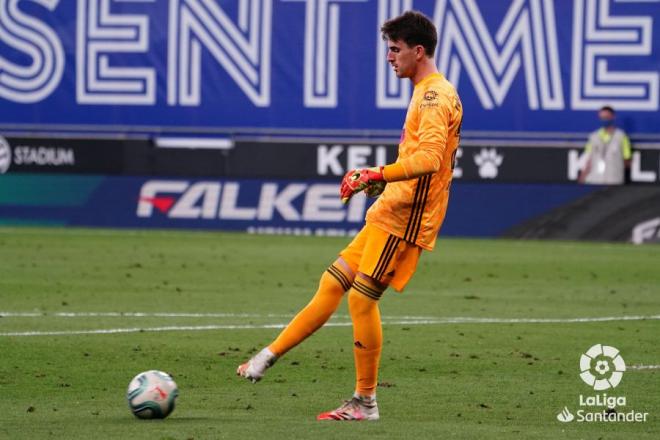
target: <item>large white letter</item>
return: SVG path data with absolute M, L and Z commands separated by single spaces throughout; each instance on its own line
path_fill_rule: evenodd
M 606 105 L 612 105 L 617 109 L 641 111 L 658 111 L 660 74 L 656 72 L 622 71 L 612 71 L 608 69 L 607 56 L 651 56 L 652 50 L 653 17 L 625 16 L 610 16 L 610 0 L 574 0 L 573 33 L 573 55 L 571 93 L 572 108 L 578 110 L 594 110 Z
M 20 103 L 34 103 L 45 99 L 58 85 L 62 77 L 64 66 L 64 53 L 60 39 L 52 29 L 42 22 L 22 12 L 18 7 L 19 0 L 0 0 L 0 40 L 31 58 L 31 64 L 26 66 L 18 65 L 0 55 L 0 97 Z M 60 0 L 31 0 L 50 10 L 54 10 Z
M 153 68 L 124 67 L 110 66 L 110 53 L 142 53 L 148 50 L 148 36 L 149 18 L 145 15 L 111 14 L 110 9 L 110 0 L 78 0 L 77 38 L 76 59 L 77 65 L 76 92 L 77 102 L 84 104 L 121 104 L 150 105 L 155 103 L 155 72 Z M 140 0 L 122 0 L 122 2 L 140 2 Z
M 239 22 L 238 27 L 214 0 L 170 0 L 168 67 L 168 105 L 199 105 L 201 101 L 201 54 L 203 45 L 221 65 L 256 106 L 265 107 L 270 104 L 270 72 L 272 5 L 272 0 L 239 0 Z
M 400 80 L 388 65 L 386 57 L 388 50 L 386 46 L 382 41 L 380 30 L 380 26 L 388 19 L 401 15 L 404 11 L 412 9 L 412 0 L 379 0 L 378 6 L 377 53 L 377 79 L 376 102 L 377 108 L 406 108 L 411 98 L 411 88 L 409 80 Z
M 339 2 L 365 2 L 365 0 L 287 0 L 291 1 L 306 1 L 304 73 L 304 106 L 309 107 L 318 107 L 333 108 L 337 106 L 339 46 Z
M 449 80 L 457 86 L 462 66 L 464 67 L 484 108 L 490 109 L 502 104 L 521 65 L 524 71 L 529 109 L 560 110 L 564 107 L 553 0 L 514 0 L 493 40 L 475 0 L 437 0 L 434 18 L 439 33 L 438 64 L 440 71 L 446 72 Z

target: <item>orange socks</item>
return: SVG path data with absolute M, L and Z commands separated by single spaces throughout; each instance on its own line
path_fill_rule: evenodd
M 308 337 L 325 323 L 338 307 L 345 292 L 350 288 L 354 275 L 340 264 L 335 261 L 321 277 L 318 290 L 315 295 L 306 307 L 298 313 L 272 344 L 268 347 L 276 356 L 280 357 Z
M 268 348 L 273 353 L 279 358 L 317 330 L 327 321 L 337 308 L 345 292 L 350 289 L 348 300 L 349 310 L 353 325 L 354 347 L 354 355 L 356 370 L 356 384 L 355 395 L 368 399 L 375 397 L 379 364 L 382 346 L 382 329 L 378 301 L 384 289 L 370 280 L 359 276 L 354 279 L 354 274 L 336 262 L 322 275 L 317 292 L 307 306 L 299 312 Z
M 376 392 L 378 369 L 382 346 L 382 331 L 378 300 L 383 292 L 382 287 L 376 285 L 370 280 L 357 275 L 348 296 L 349 310 L 353 324 L 354 344 L 354 355 L 356 370 L 356 396 L 374 397 Z

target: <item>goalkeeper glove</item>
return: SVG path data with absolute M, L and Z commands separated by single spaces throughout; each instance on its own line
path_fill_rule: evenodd
M 380 167 L 364 168 L 352 170 L 345 174 L 342 180 L 340 190 L 340 196 L 343 203 L 346 204 L 353 195 L 369 187 L 372 183 L 384 181 L 383 172 L 383 166 Z

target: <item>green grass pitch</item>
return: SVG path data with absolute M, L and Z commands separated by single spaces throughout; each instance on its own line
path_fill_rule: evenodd
M 354 383 L 351 330 L 345 302 L 328 325 L 280 360 L 261 383 L 251 384 L 234 376 L 236 366 L 271 340 L 294 313 L 311 298 L 320 275 L 348 240 L 343 238 L 273 237 L 220 233 L 159 231 L 146 232 L 79 229 L 0 228 L 0 439 L 121 439 L 358 438 L 429 439 L 452 438 L 573 439 L 660 438 L 660 249 L 656 246 L 442 239 L 433 253 L 424 253 L 417 273 L 403 295 L 389 290 L 380 301 L 385 333 L 378 394 L 381 420 L 374 423 L 316 422 L 315 414 L 335 407 L 351 394 Z M 617 347 L 628 366 L 620 385 L 607 394 L 626 397 L 626 405 L 615 410 L 649 412 L 646 423 L 557 421 L 556 415 L 565 407 L 576 415 L 580 396 L 599 395 L 579 378 L 581 353 L 598 343 Z M 156 421 L 135 420 L 124 401 L 127 384 L 136 373 L 150 369 L 165 370 L 173 375 L 181 390 L 176 409 L 168 419 Z M 634 317 L 627 320 L 579 320 L 580 318 Z

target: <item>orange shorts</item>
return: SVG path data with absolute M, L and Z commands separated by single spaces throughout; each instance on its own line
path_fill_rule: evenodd
M 415 245 L 407 242 L 382 230 L 377 227 L 367 223 L 353 240 L 339 255 L 348 263 L 352 270 L 363 273 L 383 284 L 392 286 L 400 293 L 414 274 L 422 249 Z

